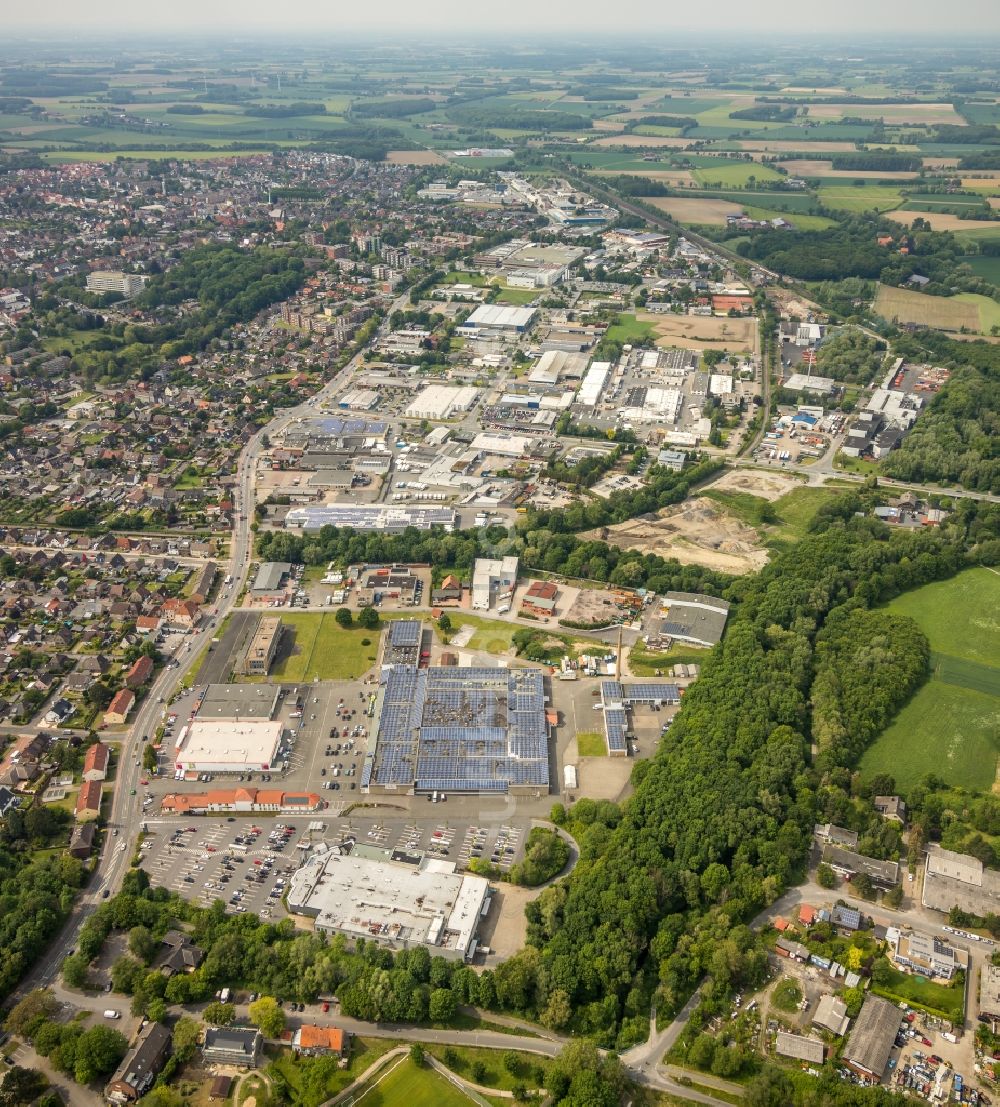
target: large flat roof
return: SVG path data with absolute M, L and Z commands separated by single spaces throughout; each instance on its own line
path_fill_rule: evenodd
M 268 684 L 209 684 L 197 715 L 197 720 L 231 721 L 270 720 L 275 713 L 281 686 Z
M 188 732 L 182 745 L 177 748 L 175 759 L 178 764 L 188 768 L 219 766 L 232 767 L 232 771 L 238 771 L 243 767 L 265 769 L 272 767 L 282 737 L 283 727 L 281 721 L 255 720 L 232 721 L 224 720 L 204 720 L 197 717 L 188 727 Z
M 844 1061 L 851 1063 L 880 1079 L 886 1069 L 902 1017 L 900 1009 L 885 999 L 870 995 L 865 1000 L 842 1056 Z
M 511 307 L 493 304 L 482 304 L 469 317 L 463 326 L 470 328 L 480 327 L 525 328 L 531 323 L 537 313 L 537 309 L 528 307 Z
M 319 529 L 326 525 L 330 525 L 362 531 L 401 531 L 410 526 L 427 531 L 434 526 L 441 526 L 448 530 L 453 530 L 456 524 L 456 514 L 453 509 L 440 507 L 401 507 L 385 505 L 325 504 L 293 508 L 286 514 L 286 527 L 298 527 L 309 530 Z
M 490 885 L 483 877 L 457 874 L 454 863 L 424 858 L 417 865 L 373 859 L 332 849 L 314 854 L 290 879 L 287 903 L 290 911 L 315 918 L 318 928 L 401 945 L 422 945 L 467 956 Z

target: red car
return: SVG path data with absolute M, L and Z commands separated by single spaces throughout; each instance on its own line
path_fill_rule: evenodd
M 930 1047 L 933 1043 L 927 1037 L 921 1037 L 921 1043 L 926 1047 Z
M 322 1011 L 325 1013 L 329 1011 L 330 1007 L 329 1001 L 322 1004 Z
M 206 852 L 211 853 L 213 853 L 217 851 L 217 847 L 211 845 L 206 847 Z
M 142 778 L 140 782 L 142 786 L 147 786 L 148 784 L 148 779 L 146 778 Z
M 262 861 L 259 859 L 254 859 L 253 863 L 256 867 L 262 865 Z

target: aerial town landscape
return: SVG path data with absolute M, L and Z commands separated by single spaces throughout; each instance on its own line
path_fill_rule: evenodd
M 0 44 L 0 1105 L 484 1107 L 837 1106 L 1000 1102 L 1000 10 L 969 0 L 947 15 L 922 1 L 869 21 L 852 0 L 837 23 L 789 28 L 771 0 L 766 25 L 740 39 L 740 22 L 671 34 L 668 14 L 604 37 L 586 4 L 571 35 L 538 28 L 519 0 L 504 31 L 446 26 L 458 6 L 430 3 L 420 32 L 381 22 L 341 36 L 295 23 L 312 4 L 292 0 L 287 28 L 250 0 L 246 37 L 195 33 L 196 6 L 181 0 L 174 27 L 134 11 L 109 35 L 61 0 L 44 0 Z

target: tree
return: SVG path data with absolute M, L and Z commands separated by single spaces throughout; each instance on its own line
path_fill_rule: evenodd
M 154 939 L 149 929 L 141 925 L 137 925 L 129 930 L 128 945 L 129 951 L 147 965 L 151 962 L 158 948 L 159 943 Z
M 438 626 L 442 633 L 448 634 L 452 628 L 452 622 L 447 612 L 442 612 L 438 620 Z
M 378 612 L 372 607 L 365 607 L 360 612 L 358 616 L 358 623 L 363 629 L 370 630 L 374 630 L 378 628 L 380 624 L 380 620 Z
M 87 983 L 89 962 L 81 953 L 65 958 L 62 964 L 62 970 L 63 980 L 66 986 L 73 989 L 83 989 Z
M 250 1020 L 258 1026 L 265 1038 L 279 1038 L 285 1027 L 285 1013 L 274 998 L 269 996 L 264 996 L 249 1005 L 248 1012 Z
M 235 1017 L 235 1007 L 232 1003 L 212 1002 L 203 1009 L 203 1017 L 208 1024 L 215 1026 L 226 1026 L 232 1023 Z
M 435 1022 L 448 1022 L 454 1015 L 457 1009 L 457 1000 L 454 992 L 445 988 L 436 988 L 431 992 L 429 1000 L 429 1015 L 431 1020 Z
M 15 1065 L 7 1071 L 0 1086 L 0 1107 L 20 1107 L 33 1102 L 45 1089 L 47 1082 L 43 1074 L 36 1070 Z
M 118 1031 L 102 1025 L 95 1025 L 82 1033 L 77 1042 L 74 1077 L 79 1084 L 87 1084 L 99 1077 L 113 1072 L 127 1051 L 128 1045 L 126 1038 Z
M 346 629 L 353 625 L 353 619 L 352 612 L 346 607 L 339 607 L 335 614 L 335 620 L 339 627 Z
M 173 1052 L 180 1062 L 188 1061 L 194 1054 L 201 1031 L 201 1025 L 198 1020 L 187 1016 L 181 1016 L 174 1027 L 172 1035 L 172 1044 Z
M 423 1066 L 425 1059 L 424 1050 L 422 1046 L 419 1042 L 413 1042 L 409 1049 L 409 1057 L 412 1062 L 419 1066 Z
M 768 1066 L 747 1085 L 744 1101 L 748 1107 L 787 1107 L 795 1101 L 795 1090 L 790 1077 L 780 1069 Z
M 43 989 L 36 989 L 28 994 L 14 1006 L 7 1018 L 5 1025 L 9 1032 L 23 1038 L 32 1039 L 40 1026 L 56 1014 L 59 1004 L 51 992 Z
M 818 866 L 816 876 L 817 882 L 822 888 L 831 889 L 836 888 L 839 882 L 836 873 L 829 864 L 823 862 Z

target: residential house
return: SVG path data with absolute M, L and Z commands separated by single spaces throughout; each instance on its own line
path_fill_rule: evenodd
M 164 624 L 168 627 L 175 628 L 186 631 L 193 629 L 197 624 L 200 618 L 199 605 L 191 600 L 172 598 L 164 602 L 160 611 Z
M 100 816 L 102 793 L 102 784 L 99 780 L 83 782 L 78 795 L 75 810 L 75 817 L 78 822 L 94 820 Z
M 153 662 L 151 658 L 143 654 L 136 659 L 125 676 L 124 681 L 126 687 L 133 690 L 137 689 L 146 683 L 152 675 L 154 668 Z
M 94 822 L 90 821 L 74 827 L 71 833 L 67 851 L 69 855 L 83 861 L 88 860 L 92 852 L 96 836 L 96 827 Z
M 349 1051 L 349 1034 L 339 1028 L 307 1024 L 303 1024 L 294 1033 L 292 1040 L 293 1050 L 298 1054 L 313 1056 L 324 1054 L 334 1054 L 343 1061 L 347 1058 Z
M 192 942 L 188 935 L 176 930 L 168 930 L 161 941 L 163 948 L 157 966 L 164 975 L 171 976 L 180 972 L 189 973 L 197 969 L 204 957 L 204 952 Z
M 432 591 L 431 599 L 434 606 L 448 606 L 455 607 L 460 606 L 463 593 L 462 582 L 452 574 L 448 574 L 442 581 L 440 587 Z
M 825 824 L 815 824 L 814 829 L 814 837 L 823 845 L 837 845 L 852 850 L 857 848 L 859 837 L 857 832 L 839 827 L 831 823 Z
M 906 803 L 901 797 L 894 795 L 889 796 L 875 796 L 873 802 L 875 810 L 885 819 L 895 821 L 904 827 L 906 823 Z
M 141 1029 L 134 1045 L 128 1052 L 106 1087 L 106 1097 L 111 1103 L 122 1104 L 136 1102 L 148 1091 L 163 1068 L 171 1052 L 172 1038 L 170 1031 L 159 1022 L 150 1021 Z
M 887 940 L 890 950 L 891 960 L 902 970 L 934 979 L 951 980 L 957 971 L 967 966 L 968 958 L 965 951 L 959 950 L 932 934 L 915 930 L 902 930 L 892 927 L 887 929 Z
M 105 726 L 124 725 L 135 702 L 135 695 L 131 690 L 123 688 L 117 692 L 104 716 Z
M 5 818 L 12 809 L 16 808 L 19 804 L 19 799 L 17 795 L 8 788 L 4 786 L 0 786 L 0 818 Z
M 837 872 L 849 879 L 863 873 L 874 883 L 883 887 L 892 887 L 899 883 L 899 867 L 898 862 L 871 858 L 848 849 L 843 849 L 829 844 L 823 850 L 823 861 L 827 863 Z
M 83 781 L 102 781 L 106 779 L 110 760 L 110 749 L 106 744 L 97 741 L 86 750 L 83 768 Z

